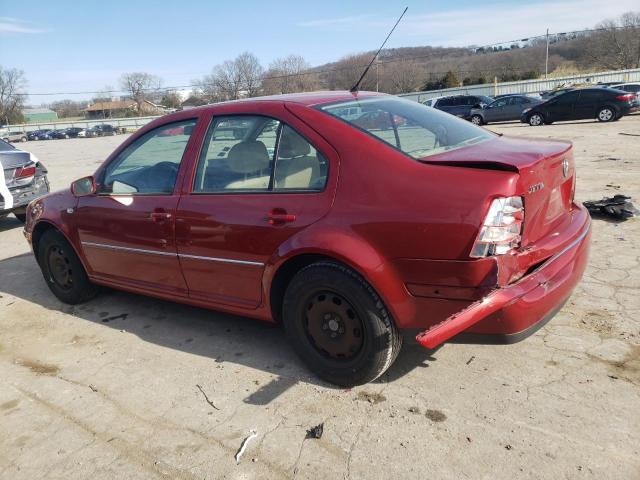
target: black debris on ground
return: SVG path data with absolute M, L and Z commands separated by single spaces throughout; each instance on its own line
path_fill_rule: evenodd
M 313 427 L 306 432 L 306 439 L 319 439 L 322 437 L 324 428 L 324 423 L 322 423 L 318 425 Z
M 612 197 L 606 197 L 598 201 L 587 201 L 582 203 L 588 210 L 592 217 L 608 217 L 619 221 L 623 221 L 638 214 L 638 211 L 631 202 L 631 197 L 619 194 Z

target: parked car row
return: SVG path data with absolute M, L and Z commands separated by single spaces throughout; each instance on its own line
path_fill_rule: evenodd
M 28 140 L 33 141 L 59 139 L 78 138 L 85 138 L 116 135 L 118 132 L 118 128 L 108 124 L 102 124 L 89 127 L 71 127 L 57 130 L 51 129 L 41 129 L 29 132 L 11 132 L 1 138 L 8 142 L 15 142 L 19 141 L 24 142 Z
M 519 120 L 534 126 L 569 120 L 594 119 L 603 122 L 614 121 L 629 113 L 640 110 L 640 83 L 627 83 L 615 85 L 600 85 L 592 87 L 564 87 L 538 95 L 518 94 L 504 94 L 493 97 L 474 95 L 459 95 L 438 97 L 427 100 L 424 104 L 468 120 L 477 125 L 482 125 L 492 122 Z

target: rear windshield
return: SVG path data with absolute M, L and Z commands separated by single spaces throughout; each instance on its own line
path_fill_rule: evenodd
M 419 103 L 391 96 L 384 96 L 339 102 L 319 106 L 320 109 L 376 137 L 395 148 L 416 159 L 488 140 L 494 137 L 492 133 L 449 114 L 426 106 Z

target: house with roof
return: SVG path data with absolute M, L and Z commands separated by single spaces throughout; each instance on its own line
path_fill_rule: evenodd
M 134 100 L 128 99 L 124 100 L 120 100 L 98 101 L 91 104 L 84 110 L 85 117 L 89 119 L 95 119 L 118 118 L 142 115 L 157 115 L 165 113 L 165 108 L 145 99 L 142 104 L 143 105 L 142 112 L 138 112 L 137 104 Z

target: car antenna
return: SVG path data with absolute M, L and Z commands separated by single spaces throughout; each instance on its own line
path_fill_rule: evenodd
M 367 66 L 357 82 L 349 91 L 353 93 L 357 92 L 361 83 L 375 60 L 397 26 L 405 14 L 408 9 L 406 6 L 404 10 L 389 33 L 380 47 Z

